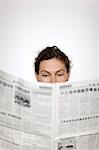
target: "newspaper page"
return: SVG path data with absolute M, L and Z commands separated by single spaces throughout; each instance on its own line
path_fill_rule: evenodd
M 55 146 L 55 150 L 98 150 L 99 148 L 99 80 L 95 80 L 97 81 L 86 81 L 78 82 L 67 85 L 66 84 L 58 86 L 58 96 L 56 106 L 57 106 L 56 109 L 57 114 L 56 121 L 55 141 L 56 145 Z
M 53 108 L 54 104 L 51 104 L 54 102 L 53 95 L 53 88 L 51 85 L 47 84 L 41 84 L 33 83 L 33 85 L 30 83 L 18 78 L 12 76 L 0 71 L 0 122 L 1 132 L 5 132 L 4 142 L 3 140 L 4 146 L 3 146 L 2 150 L 9 150 L 6 148 L 4 148 L 5 145 L 8 144 L 6 139 L 5 138 L 8 130 L 9 134 L 11 132 L 11 137 L 12 141 L 14 137 L 13 136 L 14 133 L 18 134 L 18 137 L 20 134 L 19 142 L 21 142 L 26 136 L 29 137 L 29 141 L 32 137 L 32 142 L 38 139 L 38 141 L 34 142 L 34 144 L 37 150 L 45 150 L 47 145 L 47 150 L 52 150 L 53 145 L 52 147 L 53 126 L 54 128 L 53 121 Z M 16 149 L 24 150 L 27 148 L 22 149 L 22 144 L 24 143 L 19 143 L 19 148 L 17 147 Z M 41 144 L 42 146 L 39 145 L 40 141 L 44 140 L 45 139 L 46 144 Z M 11 150 L 16 150 L 14 149 L 16 148 L 8 148 Z M 33 150 L 35 148 L 28 148 L 29 150 Z M 2 138 L 1 136 L 1 144 L 2 142 L 3 136 Z M 11 142 L 10 140 L 10 145 L 9 147 L 11 146 Z
M 9 75 L 5 74 L 3 74 L 3 77 L 0 77 L 0 125 L 6 126 L 11 128 L 27 132 L 31 133 L 44 134 L 48 136 L 52 135 L 52 118 L 53 114 L 52 109 L 54 99 L 53 98 L 53 88 L 52 86 L 48 84 L 40 83 L 39 84 L 35 83 L 33 85 L 21 79 L 14 78 Z M 8 79 L 12 78 L 11 79 L 11 80 Z

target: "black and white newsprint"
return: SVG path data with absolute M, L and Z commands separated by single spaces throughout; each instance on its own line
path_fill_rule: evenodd
M 57 83 L 53 84 L 43 83 L 30 83 L 21 79 L 0 71 L 0 150 L 99 150 L 99 80 L 86 81 L 69 83 Z

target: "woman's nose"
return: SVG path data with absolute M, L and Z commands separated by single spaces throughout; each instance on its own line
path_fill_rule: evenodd
M 55 83 L 56 81 L 55 75 L 52 75 L 51 78 L 51 83 Z

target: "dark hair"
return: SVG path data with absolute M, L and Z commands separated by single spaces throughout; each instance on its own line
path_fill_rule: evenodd
M 35 69 L 35 73 L 39 74 L 39 69 L 40 63 L 41 61 L 50 59 L 55 58 L 61 60 L 65 65 L 67 70 L 67 74 L 70 70 L 70 61 L 67 55 L 64 54 L 58 47 L 54 46 L 50 47 L 47 47 L 41 51 L 35 59 L 34 65 Z

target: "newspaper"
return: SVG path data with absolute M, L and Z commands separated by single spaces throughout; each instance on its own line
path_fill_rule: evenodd
M 86 81 L 69 83 L 57 83 L 53 84 L 45 83 L 31 83 L 22 79 L 8 74 L 0 70 L 0 150 L 99 150 L 99 80 Z

